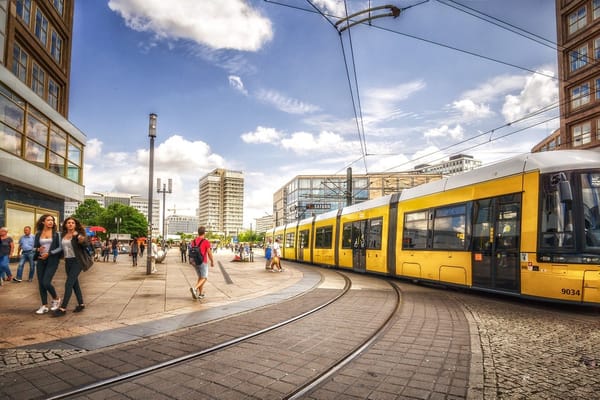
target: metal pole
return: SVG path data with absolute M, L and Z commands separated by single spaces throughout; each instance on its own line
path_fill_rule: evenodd
M 153 223 L 152 219 L 153 211 L 153 190 L 154 156 L 154 142 L 156 135 L 156 129 L 157 115 L 152 112 L 149 116 L 149 132 L 150 142 L 149 165 L 149 177 L 148 200 L 148 223 L 147 246 L 147 265 L 146 274 L 151 276 L 152 270 L 152 231 Z

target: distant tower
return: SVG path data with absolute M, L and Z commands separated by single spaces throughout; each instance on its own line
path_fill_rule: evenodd
M 243 229 L 243 211 L 244 181 L 243 172 L 221 169 L 216 169 L 203 177 L 199 181 L 199 225 L 206 226 L 207 230 L 211 232 L 231 236 L 235 235 Z

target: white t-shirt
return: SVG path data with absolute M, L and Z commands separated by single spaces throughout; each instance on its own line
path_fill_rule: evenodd
M 281 254 L 280 245 L 278 242 L 274 242 L 272 248 L 273 256 L 276 257 L 281 257 Z

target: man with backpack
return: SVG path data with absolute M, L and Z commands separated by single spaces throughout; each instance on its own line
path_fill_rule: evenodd
M 200 226 L 198 229 L 198 236 L 190 243 L 189 262 L 195 267 L 198 278 L 198 280 L 195 287 L 190 288 L 190 290 L 194 299 L 200 299 L 204 298 L 203 287 L 207 280 L 208 274 L 208 260 L 210 260 L 210 266 L 214 268 L 214 262 L 212 253 L 211 244 L 205 237 L 206 230 L 204 226 Z

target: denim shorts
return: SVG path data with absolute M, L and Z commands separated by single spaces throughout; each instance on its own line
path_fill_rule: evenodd
M 207 278 L 208 276 L 208 264 L 206 263 L 202 263 L 200 266 L 196 265 L 194 266 L 198 277 L 201 278 Z

